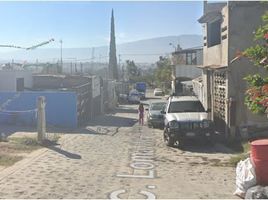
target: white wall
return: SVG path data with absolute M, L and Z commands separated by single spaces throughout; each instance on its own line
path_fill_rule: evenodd
M 202 76 L 200 77 L 192 80 L 193 86 L 193 91 L 197 97 L 201 102 L 206 109 L 207 109 L 206 107 L 206 103 L 204 97 L 204 84 L 202 78 L 203 78 Z M 201 82 L 200 80 L 201 78 Z
M 183 77 L 196 78 L 202 74 L 202 70 L 195 65 L 177 65 L 175 68 L 176 73 L 175 76 L 178 77 Z
M 24 86 L 27 88 L 32 88 L 32 73 L 29 71 L 17 71 L 5 70 L 1 70 L 0 73 L 0 91 L 6 92 L 9 91 L 16 92 L 16 79 L 19 78 L 24 78 Z
M 98 96 L 100 96 L 100 78 L 96 76 L 93 76 L 92 79 L 92 97 L 94 98 Z
M 203 48 L 202 50 L 198 50 L 197 53 L 196 57 L 197 55 L 197 66 L 202 66 L 203 64 Z

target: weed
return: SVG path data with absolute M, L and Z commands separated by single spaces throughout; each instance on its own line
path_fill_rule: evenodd
M 233 167 L 236 167 L 237 163 L 240 161 L 245 159 L 249 157 L 250 148 L 250 144 L 248 142 L 245 142 L 240 144 L 241 145 L 241 149 L 242 149 L 240 153 L 236 155 L 231 157 L 229 160 L 229 165 Z
M 235 156 L 232 156 L 229 161 L 230 166 L 235 167 L 236 167 L 236 166 L 239 161 L 247 159 L 249 156 L 249 154 L 247 153 L 242 153 Z
M 3 166 L 10 166 L 19 161 L 24 157 L 20 156 L 19 156 L 7 154 L 0 154 L 0 165 Z

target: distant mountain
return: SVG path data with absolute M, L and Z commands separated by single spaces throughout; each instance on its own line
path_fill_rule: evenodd
M 202 35 L 181 35 L 179 36 L 171 36 L 148 39 L 125 43 L 117 45 L 117 54 L 120 55 L 120 62 L 124 62 L 128 59 L 133 60 L 137 63 L 152 63 L 156 62 L 161 55 L 163 56 L 169 54 L 174 51 L 176 44 L 177 46 L 178 42 L 183 49 L 193 47 L 202 46 Z M 60 49 L 50 48 L 41 48 L 30 51 L 22 51 L 22 50 L 6 53 L 0 53 L 0 61 L 6 61 L 11 62 L 12 58 L 13 60 L 21 62 L 25 61 L 30 62 L 34 62 L 38 59 L 39 62 L 55 62 L 60 59 Z M 76 59 L 80 61 L 91 61 L 92 57 L 94 62 L 108 62 L 108 56 L 109 52 L 108 50 L 108 46 L 99 46 L 101 47 L 89 48 L 63 48 L 63 60 L 67 62 L 74 61 Z M 119 61 L 119 55 L 118 57 L 118 63 Z M 169 45 L 171 43 L 174 45 Z

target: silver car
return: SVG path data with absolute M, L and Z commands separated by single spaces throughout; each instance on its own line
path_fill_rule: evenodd
M 164 118 L 162 112 L 164 109 L 166 105 L 166 101 L 160 100 L 158 101 L 154 101 L 149 103 L 149 108 L 146 110 L 148 110 L 147 117 L 147 121 L 148 127 L 156 127 L 163 128 L 164 126 Z
M 155 88 L 154 91 L 154 96 L 163 96 L 164 94 L 163 90 L 159 88 Z

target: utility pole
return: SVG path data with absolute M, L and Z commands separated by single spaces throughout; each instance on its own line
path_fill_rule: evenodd
M 122 77 L 122 72 L 120 64 L 121 59 L 121 55 L 119 53 L 118 58 L 118 68 L 121 79 Z
M 100 53 L 99 55 L 99 63 L 101 63 L 101 59 L 102 55 Z
M 91 69 L 93 70 L 94 65 L 95 53 L 95 49 L 93 46 L 91 54 Z
M 125 81 L 125 67 L 123 63 L 122 68 L 122 80 Z
M 46 132 L 46 124 L 45 107 L 45 97 L 43 96 L 39 96 L 38 99 L 37 105 L 38 109 L 38 113 L 37 126 L 38 133 L 37 138 L 38 142 L 42 143 L 44 141 Z
M 72 61 L 70 66 L 71 70 L 71 76 L 72 74 L 73 69 L 72 65 Z
M 80 63 L 80 69 L 81 75 L 83 72 L 83 65 L 81 61 Z
M 62 73 L 63 67 L 62 53 L 62 45 L 63 41 L 62 40 L 58 41 L 60 42 L 60 56 L 61 56 L 60 60 L 61 64 L 61 68 L 58 72 L 58 73 Z

